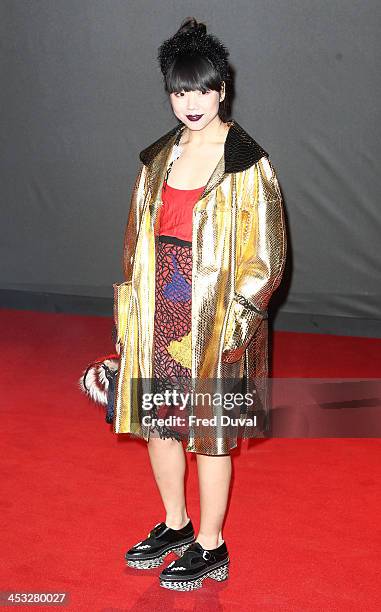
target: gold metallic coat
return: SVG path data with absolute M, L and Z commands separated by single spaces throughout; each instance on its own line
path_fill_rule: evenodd
M 244 388 L 256 392 L 256 405 L 250 410 L 267 412 L 268 340 L 267 306 L 271 296 L 280 283 L 286 259 L 286 233 L 282 198 L 274 168 L 267 153 L 232 119 L 224 152 L 193 210 L 193 230 L 191 363 L 192 379 L 231 378 L 242 380 Z M 142 162 L 133 188 L 124 242 L 123 261 L 125 282 L 115 287 L 115 321 L 121 349 L 114 408 L 114 433 L 130 433 L 148 440 L 150 432 L 141 424 L 138 412 L 139 401 L 136 386 L 131 384 L 131 379 L 151 379 L 153 375 L 153 343 L 155 296 L 155 225 L 158 221 L 158 209 L 162 205 L 161 188 L 174 143 L 180 124 L 139 154 Z M 237 436 L 199 436 L 191 433 L 186 450 L 213 455 L 225 454 L 237 445 Z M 244 428 L 242 437 L 263 435 L 260 427 Z

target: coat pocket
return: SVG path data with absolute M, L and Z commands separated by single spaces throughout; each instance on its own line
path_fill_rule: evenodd
M 127 327 L 127 322 L 130 302 L 132 291 L 132 280 L 117 284 L 113 284 L 114 294 L 114 307 L 113 311 L 114 315 L 114 321 L 116 328 L 116 342 L 119 342 L 123 345 Z

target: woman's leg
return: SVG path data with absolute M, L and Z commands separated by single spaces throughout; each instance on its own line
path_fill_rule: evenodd
M 187 513 L 185 504 L 184 481 L 186 462 L 182 443 L 170 438 L 162 439 L 151 435 L 148 444 L 148 449 L 151 465 L 155 478 L 166 512 L 166 518 L 165 522 L 167 526 L 173 529 L 180 529 L 186 525 L 189 519 Z
M 211 550 L 216 548 L 223 542 L 222 533 L 222 525 L 226 510 L 228 498 L 231 476 L 231 455 L 216 456 L 212 456 L 197 454 L 197 462 L 200 496 L 200 506 L 201 510 L 200 529 L 196 540 L 200 543 L 203 548 Z

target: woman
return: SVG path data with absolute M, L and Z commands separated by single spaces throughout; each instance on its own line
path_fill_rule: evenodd
M 115 286 L 115 317 L 120 364 L 116 386 L 114 428 L 115 433 L 127 433 L 147 440 L 150 460 L 166 513 L 165 522 L 158 523 L 148 534 L 125 554 L 128 565 L 142 569 L 160 566 L 170 551 L 180 556 L 160 573 L 160 586 L 178 590 L 201 588 L 204 578 L 224 580 L 228 577 L 229 555 L 222 533 L 231 477 L 231 451 L 237 444 L 237 438 L 263 435 L 267 411 L 267 305 L 283 274 L 286 251 L 286 240 L 282 199 L 274 169 L 265 150 L 234 120 L 228 120 L 230 84 L 226 49 L 216 37 L 207 33 L 205 25 L 191 18 L 183 23 L 177 33 L 161 45 L 158 57 L 172 109 L 180 123 L 140 153 L 141 165 L 133 191 L 125 237 L 123 258 L 125 282 Z M 188 452 L 196 452 L 200 492 L 201 520 L 197 538 L 186 509 L 184 493 L 185 457 L 182 440 Z M 189 394 L 180 407 L 175 402 L 173 390 L 213 392 L 230 390 L 231 405 L 192 401 Z M 161 406 L 143 404 L 143 392 L 171 391 Z

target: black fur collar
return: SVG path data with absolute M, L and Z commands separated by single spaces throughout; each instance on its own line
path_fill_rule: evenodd
M 232 124 L 228 132 L 225 142 L 224 154 L 225 160 L 225 173 L 240 172 L 250 167 L 264 156 L 270 156 L 235 120 L 231 120 Z M 176 135 L 184 124 L 180 123 L 139 153 L 140 160 L 148 167 L 159 152 L 168 142 L 172 137 Z

